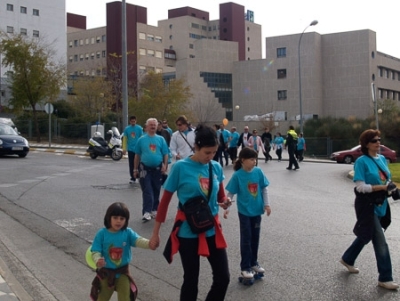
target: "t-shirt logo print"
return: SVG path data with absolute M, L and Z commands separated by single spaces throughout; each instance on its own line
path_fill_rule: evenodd
M 248 182 L 247 187 L 250 194 L 254 197 L 256 197 L 258 193 L 258 184 L 256 183 L 252 183 Z
M 132 138 L 135 138 L 136 137 L 136 133 L 135 132 L 131 132 L 131 134 L 130 134 Z
M 379 176 L 382 184 L 385 184 L 386 180 L 386 178 L 382 171 L 379 171 Z
M 154 144 L 150 144 L 149 147 L 151 152 L 155 153 L 156 151 L 156 145 Z
M 117 266 L 118 266 L 121 264 L 122 258 L 123 249 L 119 247 L 114 247 L 112 244 L 109 248 L 109 256 L 113 263 Z
M 202 177 L 200 174 L 198 178 L 199 180 L 200 187 L 202 191 L 205 195 L 208 195 L 209 185 L 209 178 Z

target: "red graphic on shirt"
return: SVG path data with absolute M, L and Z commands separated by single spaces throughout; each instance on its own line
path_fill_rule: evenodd
M 154 144 L 150 144 L 149 147 L 151 152 L 155 153 L 156 151 L 156 145 Z
M 136 136 L 136 133 L 135 132 L 131 132 L 130 136 L 133 138 L 137 137 Z
M 112 262 L 117 266 L 121 264 L 122 258 L 123 249 L 119 247 L 114 247 L 112 244 L 109 249 L 109 256 Z
M 247 186 L 249 193 L 254 197 L 256 197 L 258 193 L 258 184 L 256 183 L 251 183 L 249 182 Z
M 382 184 L 385 184 L 386 180 L 385 174 L 381 171 L 379 171 L 379 176 Z
M 209 178 L 201 177 L 203 176 L 199 175 L 199 179 L 200 187 L 202 191 L 205 195 L 208 195 L 209 185 Z

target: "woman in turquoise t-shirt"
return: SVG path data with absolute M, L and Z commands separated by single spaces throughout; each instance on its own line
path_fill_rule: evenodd
M 196 301 L 198 293 L 198 280 L 200 268 L 200 255 L 208 258 L 213 274 L 213 282 L 205 300 L 214 301 L 223 301 L 229 284 L 229 271 L 226 246 L 218 216 L 219 206 L 226 208 L 230 203 L 225 194 L 222 182 L 224 178 L 222 167 L 217 161 L 212 160 L 217 151 L 218 143 L 216 131 L 210 127 L 199 125 L 195 131 L 195 151 L 192 156 L 179 161 L 174 164 L 164 185 L 164 193 L 160 202 L 152 235 L 150 242 L 158 246 L 160 242 L 159 234 L 161 223 L 165 222 L 168 207 L 174 192 L 176 191 L 181 206 L 190 198 L 201 196 L 208 200 L 208 204 L 215 219 L 215 226 L 208 231 L 198 234 L 193 233 L 186 220 L 185 215 L 178 205 L 174 228 L 163 254 L 170 263 L 174 254 L 179 251 L 184 272 L 184 281 L 181 288 L 180 301 Z M 212 185 L 211 194 L 208 198 L 209 190 L 209 163 L 212 167 Z
M 354 175 L 353 180 L 356 184 L 355 190 L 356 194 L 355 205 L 357 221 L 353 231 L 357 237 L 345 252 L 339 262 L 346 267 L 350 273 L 359 273 L 359 269 L 354 266 L 355 261 L 365 245 L 372 240 L 379 274 L 378 281 L 378 286 L 388 289 L 395 290 L 399 288 L 399 285 L 393 281 L 391 260 L 388 245 L 386 241 L 383 229 L 388 227 L 390 223 L 390 210 L 387 198 L 385 197 L 387 192 L 387 185 L 390 180 L 391 175 L 384 156 L 379 154 L 380 144 L 380 131 L 370 129 L 363 132 L 360 137 L 361 150 L 364 155 L 357 159 L 354 166 Z M 374 204 L 375 195 L 381 191 L 384 199 L 383 204 Z

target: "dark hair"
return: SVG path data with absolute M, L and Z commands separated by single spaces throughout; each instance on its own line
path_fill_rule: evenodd
M 257 160 L 258 154 L 255 150 L 248 147 L 245 147 L 240 151 L 238 159 L 235 162 L 233 168 L 235 171 L 239 170 L 242 166 L 242 161 L 240 160 L 247 159 L 256 158 Z
M 289 130 L 294 130 L 294 128 L 291 124 L 289 127 Z
M 381 136 L 379 135 L 381 134 L 379 130 L 367 129 L 369 130 L 365 130 L 360 136 L 359 141 L 361 146 L 361 150 L 364 155 L 366 155 L 368 154 L 368 150 L 367 146 L 369 142 L 377 136 Z
M 185 115 L 182 115 L 180 116 L 176 119 L 175 124 L 178 122 L 182 122 L 181 123 L 186 125 L 188 124 L 188 120 Z
M 130 215 L 129 211 L 127 207 L 124 203 L 120 202 L 116 202 L 112 204 L 111 204 L 108 208 L 104 218 L 104 225 L 107 229 L 111 228 L 111 217 L 114 216 L 121 216 L 126 218 L 125 225 L 121 228 L 124 230 L 127 228 L 129 220 Z
M 136 121 L 136 116 L 133 115 L 129 117 L 129 120 L 135 119 Z
M 217 134 L 215 130 L 212 128 L 208 126 L 201 124 L 200 124 L 196 127 L 195 132 L 195 145 L 200 149 L 203 147 L 210 147 L 217 146 L 218 144 Z

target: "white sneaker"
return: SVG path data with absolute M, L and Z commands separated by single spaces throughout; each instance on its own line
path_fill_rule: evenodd
M 142 219 L 144 221 L 150 221 L 151 219 L 151 214 L 147 212 L 145 212 Z
M 386 289 L 393 290 L 397 290 L 399 287 L 400 286 L 396 283 L 392 281 L 387 281 L 389 282 L 378 282 L 378 286 L 382 287 Z
M 345 260 L 341 259 L 340 260 L 339 262 L 347 268 L 350 273 L 359 273 L 359 269 L 356 267 L 350 265 L 343 261 Z
M 258 265 L 253 266 L 252 269 L 254 272 L 259 273 L 265 273 L 265 269 L 261 267 L 261 266 L 257 264 Z
M 157 212 L 158 211 L 152 211 L 151 214 L 151 218 L 154 219 L 156 218 Z
M 241 274 L 243 278 L 250 279 L 254 277 L 254 275 L 252 271 L 250 270 L 244 270 L 240 272 L 242 273 Z

